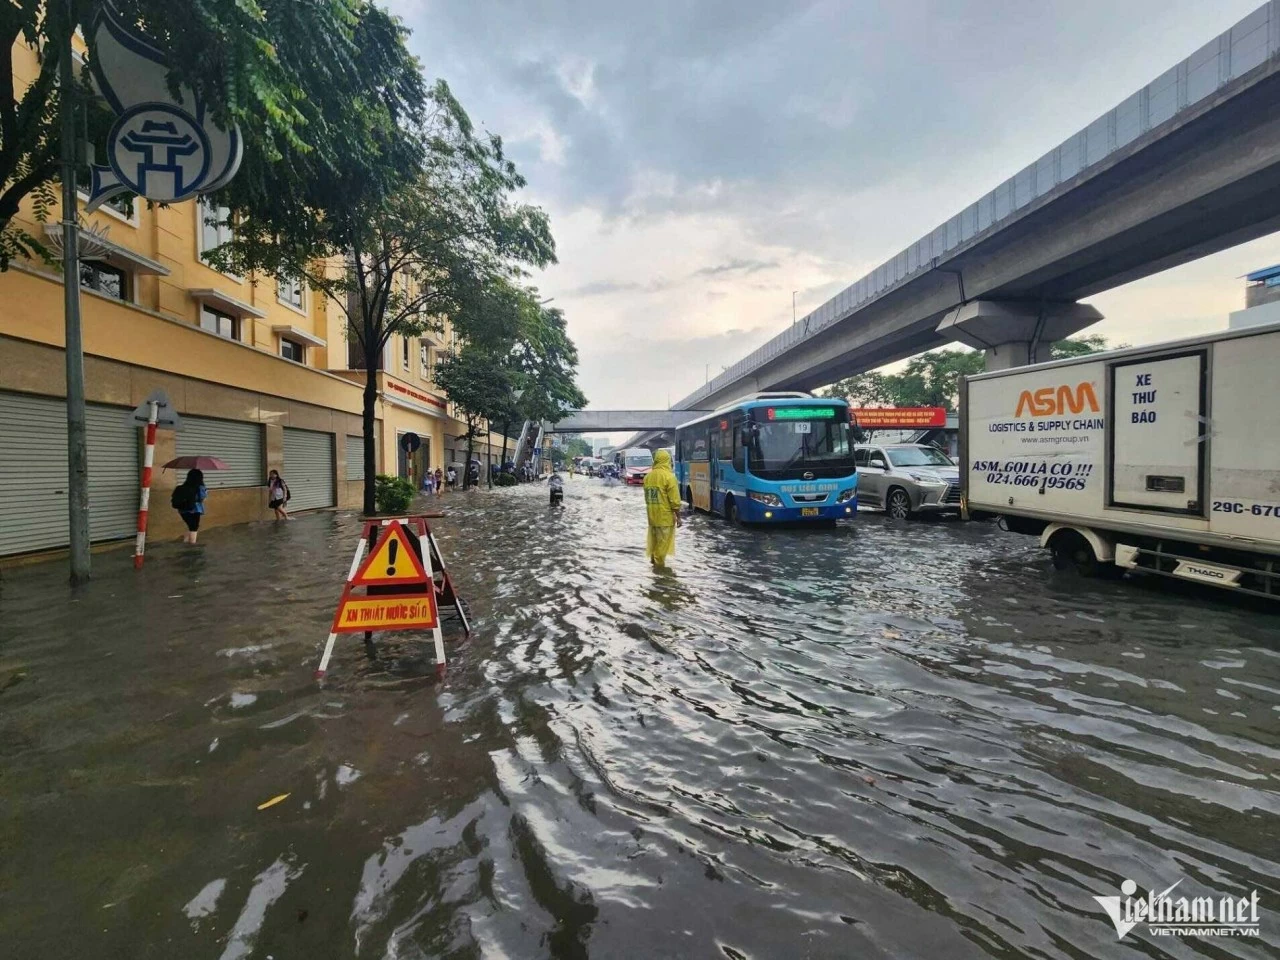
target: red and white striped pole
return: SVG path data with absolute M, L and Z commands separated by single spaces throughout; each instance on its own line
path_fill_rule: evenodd
M 153 400 L 149 402 L 149 415 L 146 429 L 145 448 L 141 484 L 140 502 L 138 514 L 134 564 L 135 569 L 141 569 L 144 558 L 148 513 L 159 405 Z

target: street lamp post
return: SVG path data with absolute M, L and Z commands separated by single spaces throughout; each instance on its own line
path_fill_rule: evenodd
M 60 54 L 62 230 L 65 327 L 66 406 L 68 466 L 68 512 L 71 580 L 73 584 L 86 582 L 90 576 L 88 472 L 84 369 L 81 322 L 76 181 L 76 156 L 77 148 L 72 40 L 73 34 L 71 4 L 68 0 L 66 40 Z

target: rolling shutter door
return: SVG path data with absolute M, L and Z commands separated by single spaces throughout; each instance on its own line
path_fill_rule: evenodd
M 66 546 L 69 540 L 68 523 L 66 413 L 64 400 L 0 392 L 0 556 Z M 91 540 L 98 541 L 131 537 L 136 530 L 139 478 L 139 431 L 127 420 L 127 409 L 86 405 Z
M 351 481 L 361 481 L 365 479 L 363 454 L 363 436 L 346 435 L 346 480 Z
M 183 415 L 176 439 L 177 456 L 214 456 L 226 462 L 229 470 L 204 471 L 205 483 L 208 488 L 248 487 L 265 485 L 264 429 L 261 424 L 189 416 Z M 186 474 L 180 471 L 179 483 Z
M 284 464 L 282 472 L 292 495 L 288 509 L 297 510 L 335 506 L 335 465 L 333 435 L 326 433 L 284 427 L 283 434 Z

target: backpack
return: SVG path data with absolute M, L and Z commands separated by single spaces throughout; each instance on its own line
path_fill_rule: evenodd
M 198 498 L 197 491 L 185 484 L 176 487 L 171 496 L 171 506 L 180 512 L 190 512 L 196 505 Z

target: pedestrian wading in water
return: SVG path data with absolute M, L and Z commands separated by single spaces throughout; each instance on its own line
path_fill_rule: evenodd
M 655 454 L 653 466 L 643 482 L 648 521 L 646 553 L 654 566 L 665 566 L 665 557 L 675 551 L 675 529 L 683 523 L 680 514 L 681 505 L 678 484 L 673 471 L 670 454 L 665 450 L 660 450 Z
M 268 506 L 273 510 L 277 520 L 291 520 L 287 512 L 286 506 L 291 497 L 291 493 L 287 485 L 277 470 L 272 469 L 269 473 L 268 484 L 268 495 L 269 499 Z
M 179 513 L 188 530 L 183 536 L 184 543 L 196 544 L 201 518 L 204 513 L 204 504 L 208 491 L 204 484 L 202 470 L 192 469 L 188 473 L 184 482 L 175 488 L 171 497 L 171 504 Z

